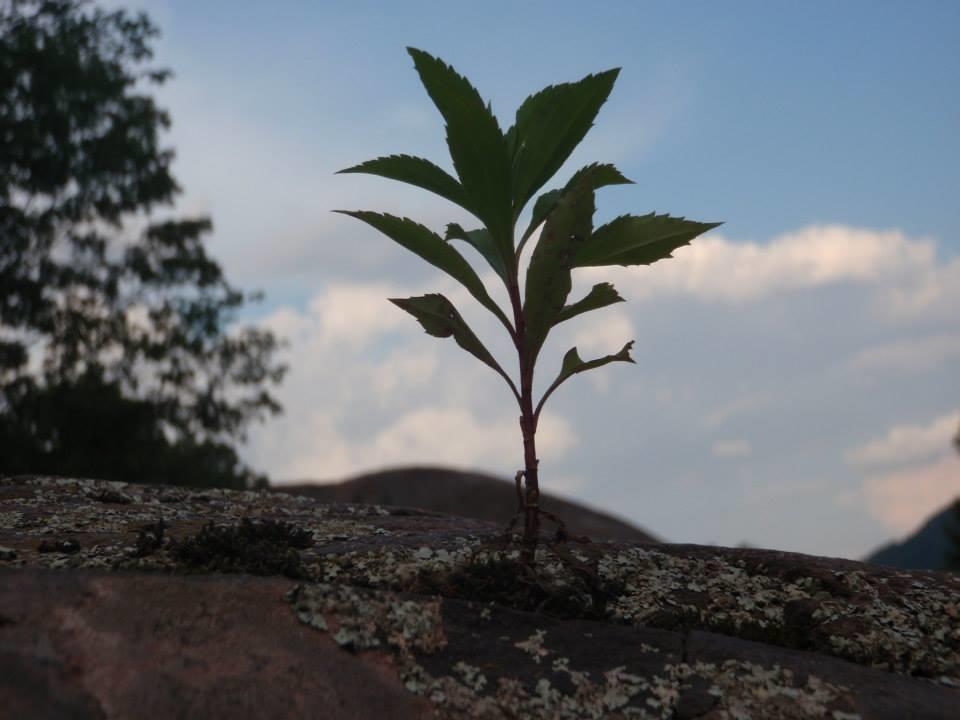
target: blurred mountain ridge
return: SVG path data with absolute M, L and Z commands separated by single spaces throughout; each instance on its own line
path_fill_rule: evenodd
M 928 518 L 918 529 L 901 541 L 893 541 L 879 548 L 864 558 L 864 562 L 905 569 L 926 570 L 947 570 L 947 555 L 951 545 L 951 541 L 948 532 L 954 523 L 953 501 Z
M 326 502 L 388 505 L 415 508 L 448 515 L 454 515 L 493 522 L 505 527 L 518 505 L 514 483 L 485 473 L 441 467 L 412 466 L 386 469 L 358 475 L 339 482 L 318 482 L 303 481 L 287 484 L 274 484 L 270 487 L 275 491 L 307 496 Z M 659 543 L 660 539 L 624 519 L 544 491 L 540 500 L 544 508 L 561 518 L 572 535 L 585 535 L 594 540 L 612 540 L 643 543 Z M 545 520 L 546 528 L 552 525 Z

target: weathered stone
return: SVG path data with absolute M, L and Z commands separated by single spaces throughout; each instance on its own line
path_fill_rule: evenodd
M 45 478 L 0 479 L 0 544 L 16 554 L 0 556 L 0 706 L 22 717 L 296 717 L 791 718 L 956 718 L 960 700 L 960 579 L 945 574 L 897 571 L 845 561 L 769 551 L 674 545 L 574 544 L 541 547 L 535 575 L 516 574 L 516 587 L 505 594 L 500 576 L 466 575 L 475 585 L 452 581 L 463 568 L 511 568 L 519 551 L 495 542 L 497 528 L 480 522 L 376 506 L 329 504 L 281 494 L 180 489 Z M 209 574 L 209 568 L 271 572 L 274 565 L 211 555 L 204 539 L 217 539 L 216 552 L 233 552 L 234 539 L 250 537 L 296 556 L 297 579 Z M 77 552 L 38 553 L 40 540 L 77 539 Z M 543 604 L 542 598 L 588 592 L 582 603 Z M 555 613 L 521 612 L 532 600 Z M 129 503 L 102 500 L 106 491 L 129 498 Z M 198 552 L 177 553 L 186 544 Z
M 290 580 L 241 576 L 168 577 L 159 575 L 0 569 L 0 613 L 12 620 L 0 628 L 0 707 L 23 709 L 9 717 L 40 718 L 243 718 L 423 718 L 430 716 L 429 702 L 405 690 L 393 669 L 390 655 L 381 651 L 353 654 L 341 650 L 328 635 L 309 630 L 299 623 L 283 596 L 291 585 Z

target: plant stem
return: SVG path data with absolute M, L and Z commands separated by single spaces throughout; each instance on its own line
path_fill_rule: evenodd
M 519 292 L 518 268 L 515 263 L 507 288 L 514 314 L 514 325 L 516 330 L 515 343 L 518 353 L 520 373 L 520 423 L 523 441 L 525 469 L 524 473 L 526 492 L 524 503 L 524 511 L 523 558 L 525 562 L 533 564 L 540 529 L 539 503 L 538 463 L 535 440 L 537 425 L 537 419 L 533 407 L 533 381 L 534 371 L 533 358 L 527 358 L 526 324 Z
M 524 523 L 524 555 L 526 560 L 532 563 L 538 540 L 540 523 L 539 506 L 538 465 L 535 442 L 536 428 L 532 408 L 531 390 L 529 385 L 525 385 L 522 394 L 523 404 L 520 422 L 523 436 L 525 467 L 526 494 L 524 508 L 525 512 Z

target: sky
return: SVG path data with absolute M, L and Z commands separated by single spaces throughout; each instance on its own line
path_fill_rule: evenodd
M 628 301 L 564 324 L 547 343 L 538 372 L 540 390 L 554 377 L 564 352 L 575 343 L 583 357 L 605 355 L 634 338 L 636 365 L 615 364 L 569 380 L 547 403 L 538 437 L 542 487 L 623 517 L 670 541 L 754 546 L 854 558 L 907 533 L 960 492 L 960 460 L 949 446 L 960 419 L 960 202 L 960 48 L 955 39 L 960 3 L 946 2 L 583 2 L 209 2 L 139 1 L 162 29 L 155 60 L 176 74 L 158 96 L 174 118 L 167 142 L 178 151 L 175 170 L 184 190 L 175 211 L 213 217 L 210 248 L 236 284 L 265 291 L 266 300 L 243 317 L 286 337 L 290 373 L 278 394 L 286 414 L 252 429 L 242 456 L 274 481 L 331 481 L 392 465 L 448 465 L 510 477 L 523 463 L 515 403 L 501 379 L 451 342 L 430 337 L 385 298 L 443 291 L 504 365 L 515 362 L 501 327 L 455 283 L 372 229 L 332 209 L 369 209 L 409 216 L 439 232 L 451 220 L 470 226 L 467 213 L 423 191 L 371 176 L 333 174 L 339 169 L 392 152 L 424 156 L 451 170 L 441 119 L 421 86 L 404 47 L 417 46 L 446 60 L 474 83 L 506 129 L 523 98 L 544 86 L 614 67 L 624 68 L 592 131 L 547 188 L 561 186 L 575 169 L 591 161 L 612 162 L 636 183 L 598 192 L 596 224 L 624 213 L 665 212 L 725 224 L 651 267 L 577 270 L 572 299 L 597 282 L 612 281 Z

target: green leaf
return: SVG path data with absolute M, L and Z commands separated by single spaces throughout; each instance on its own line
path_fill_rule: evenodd
M 588 76 L 577 82 L 549 86 L 526 99 L 517 111 L 515 124 L 507 133 L 508 143 L 513 161 L 513 217 L 517 218 L 527 202 L 559 169 L 592 126 L 594 119 L 609 95 L 620 70 L 613 69 L 602 73 Z
M 336 210 L 335 212 L 354 217 L 367 223 L 431 264 L 447 273 L 465 286 L 468 290 L 480 303 L 501 320 L 509 330 L 513 328 L 497 304 L 489 295 L 483 283 L 469 264 L 455 248 L 427 228 L 407 218 L 402 218 L 387 214 L 367 211 L 352 211 Z
M 540 412 L 548 397 L 565 381 L 575 374 L 580 373 L 606 365 L 613 362 L 635 362 L 630 355 L 630 351 L 635 341 L 629 341 L 618 353 L 587 361 L 581 360 L 576 347 L 571 348 L 564 356 L 560 372 L 557 377 L 549 387 L 539 402 L 535 412 L 535 417 L 539 417 Z
M 521 251 L 523 247 L 533 233 L 546 219 L 550 213 L 558 204 L 564 193 L 564 189 L 554 189 L 539 196 L 534 205 L 531 218 L 527 228 L 524 232 L 517 249 L 517 255 Z
M 423 85 L 446 122 L 447 142 L 453 163 L 465 193 L 470 210 L 489 230 L 505 262 L 512 259 L 513 248 L 512 225 L 511 167 L 505 138 L 493 113 L 467 79 L 460 75 L 444 62 L 418 49 L 408 48 Z
M 564 306 L 557 316 L 555 325 L 570 319 L 580 314 L 593 310 L 598 309 L 620 302 L 624 301 L 611 283 L 600 283 L 593 286 L 590 292 L 581 300 L 573 304 Z
M 571 178 L 568 182 L 566 186 L 568 188 L 572 187 L 584 178 L 588 178 L 593 189 L 595 190 L 608 186 L 626 184 L 634 184 L 633 181 L 625 177 L 614 165 L 607 163 L 591 163 L 578 170 Z
M 620 265 L 648 265 L 665 258 L 672 257 L 672 252 L 701 234 L 723 223 L 704 223 L 651 213 L 643 216 L 624 215 L 596 229 L 590 241 L 579 246 L 573 267 Z
M 448 241 L 456 239 L 465 241 L 476 249 L 483 256 L 498 275 L 507 283 L 508 277 L 508 271 L 490 234 L 486 228 L 481 228 L 476 230 L 466 231 L 457 223 L 449 223 L 444 239 Z
M 364 162 L 358 165 L 341 170 L 336 174 L 361 173 L 375 175 L 413 185 L 434 193 L 470 211 L 463 188 L 458 181 L 441 168 L 426 159 L 405 155 L 392 155 Z
M 563 361 L 557 384 L 561 383 L 573 375 L 603 366 L 612 362 L 620 361 L 634 363 L 630 353 L 635 341 L 629 341 L 618 353 L 585 362 L 580 358 L 576 347 L 571 348 L 565 355 Z
M 527 269 L 523 312 L 526 319 L 525 339 L 526 361 L 528 367 L 532 367 L 549 331 L 556 322 L 571 289 L 571 270 L 578 248 L 589 241 L 594 210 L 594 191 L 584 178 L 580 183 L 566 193 L 548 217 Z
M 514 387 L 510 379 L 463 319 L 452 303 L 442 294 L 433 293 L 404 299 L 394 298 L 388 299 L 394 304 L 414 316 L 428 334 L 439 338 L 453 337 L 457 344 L 486 364 L 507 380 L 508 384 Z
M 621 184 L 632 184 L 632 181 L 623 176 L 616 167 L 611 164 L 605 164 L 593 163 L 578 170 L 563 189 L 555 189 L 542 194 L 535 202 L 531 220 L 521 239 L 517 250 L 518 254 L 534 231 L 544 222 L 549 214 L 559 201 L 565 191 L 574 186 L 584 178 L 588 178 L 594 190 L 607 186 Z

